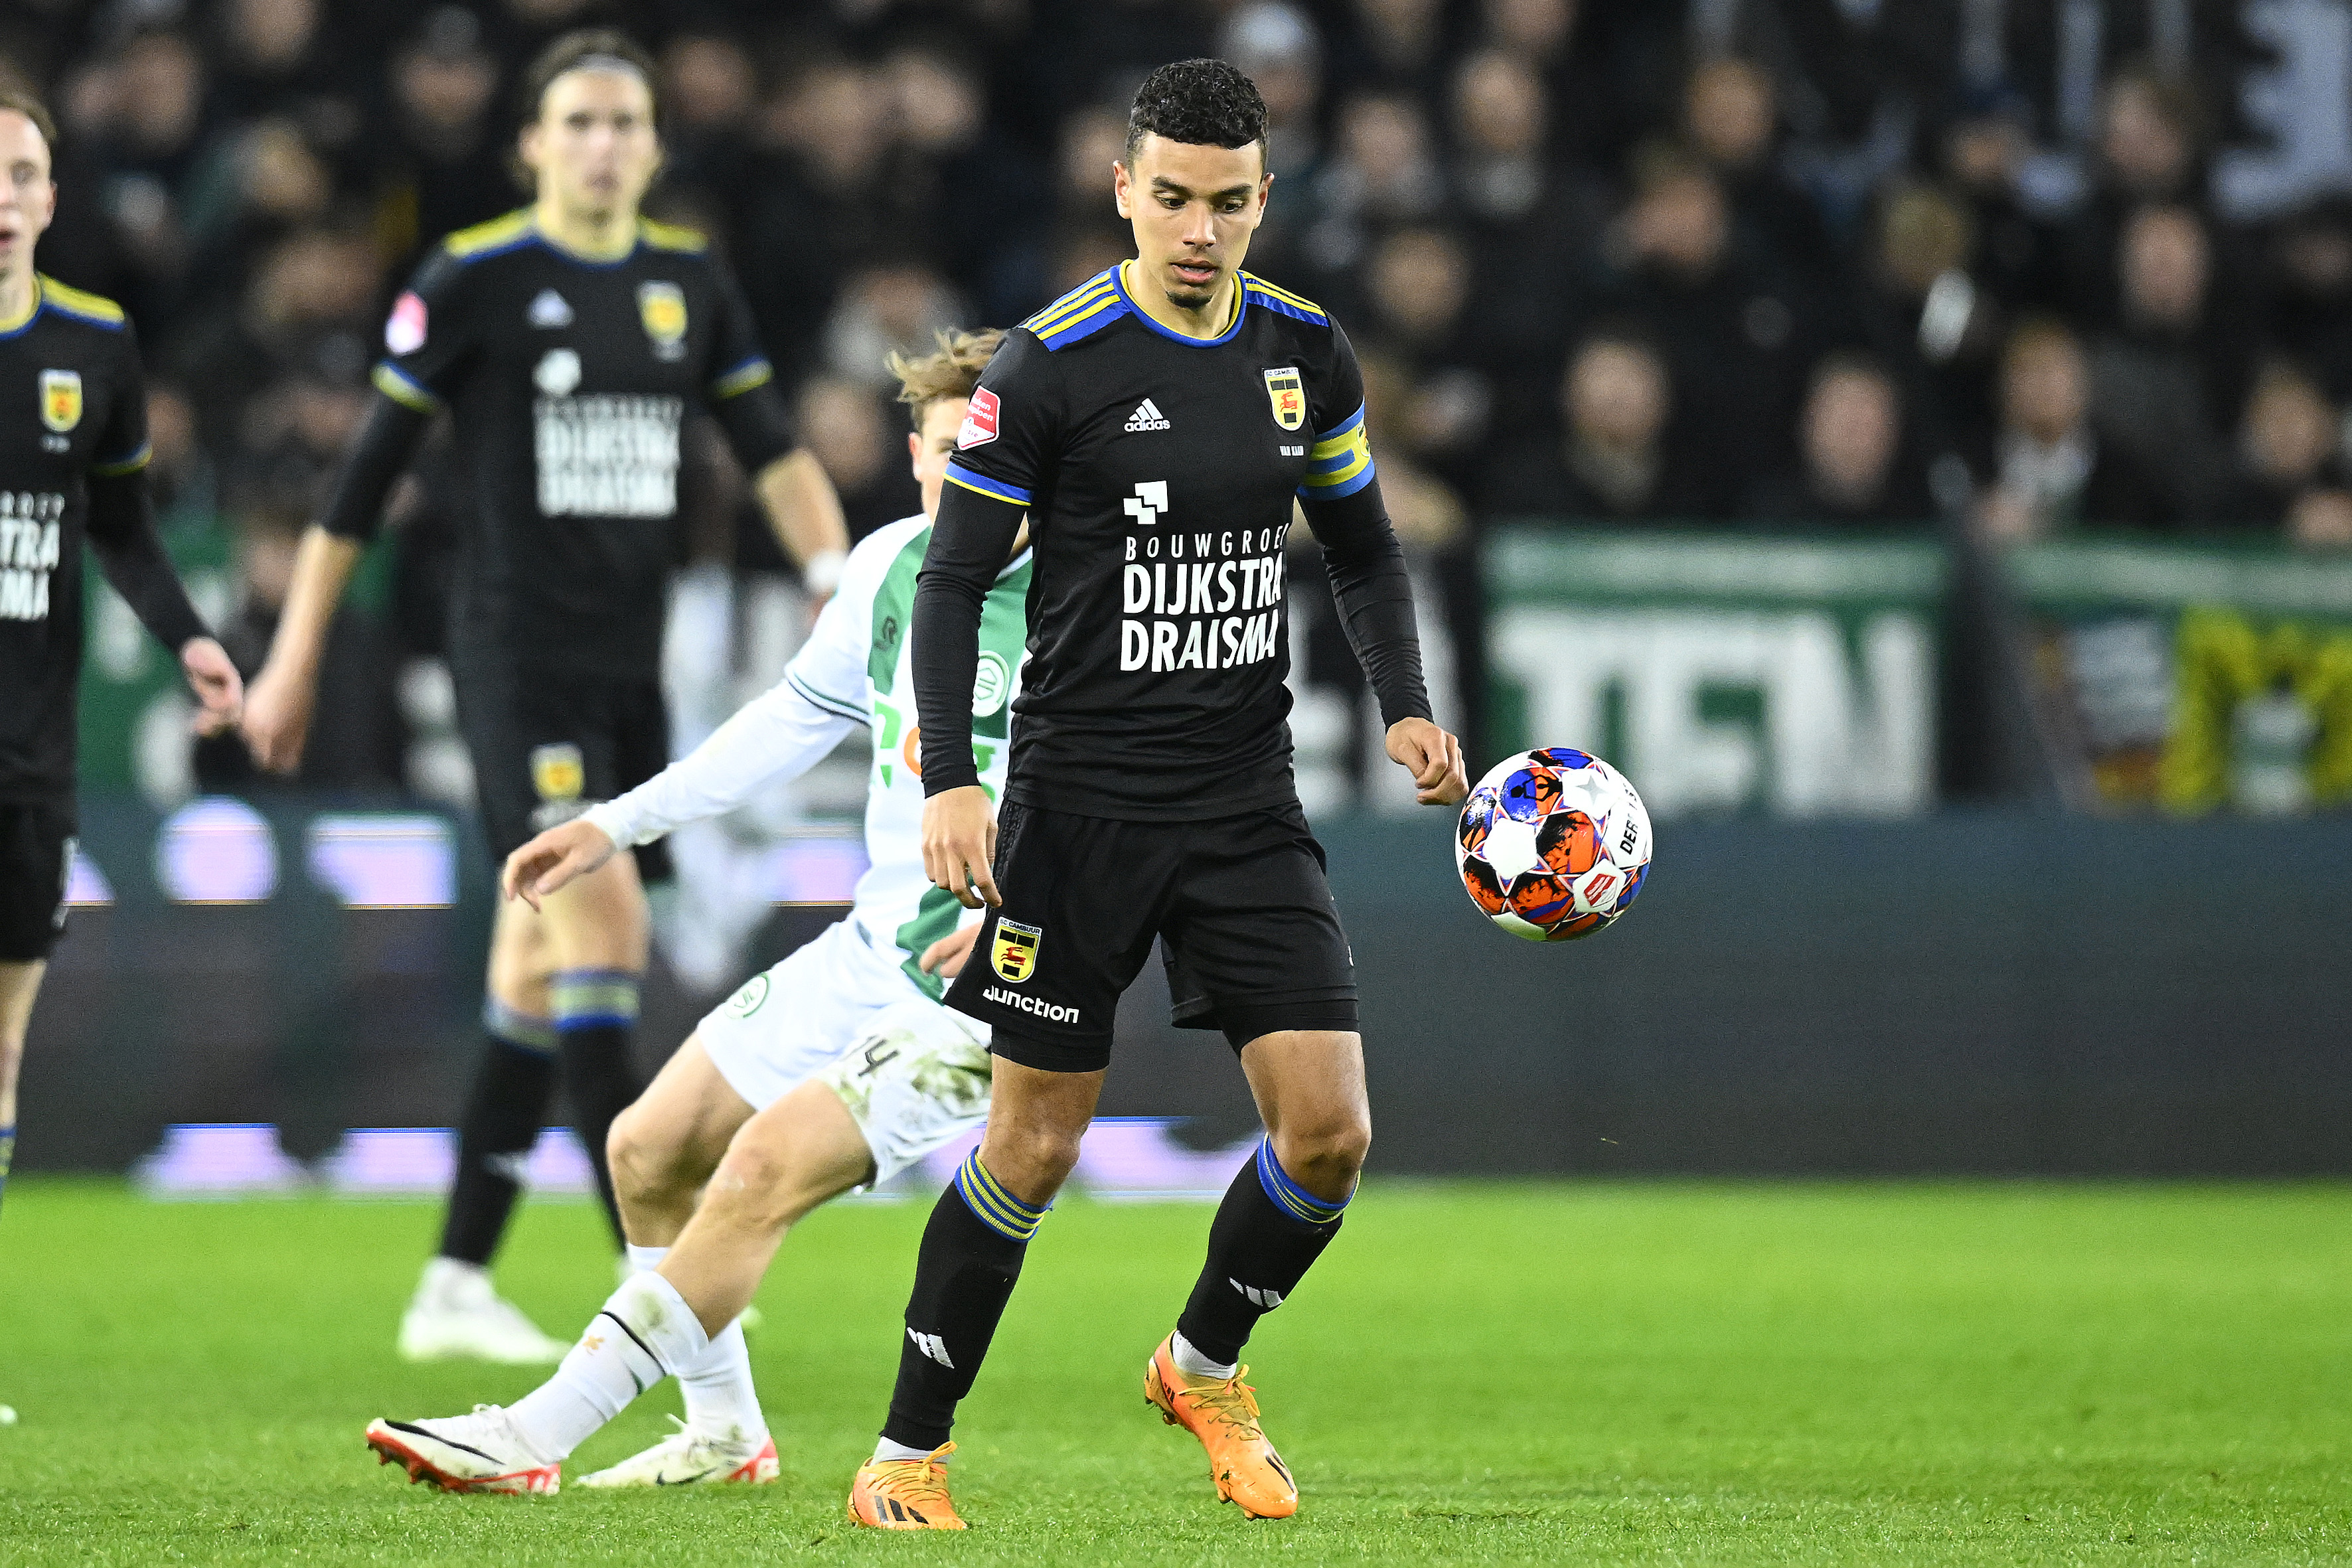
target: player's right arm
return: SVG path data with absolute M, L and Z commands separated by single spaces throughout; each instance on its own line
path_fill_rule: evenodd
M 373 373 L 376 394 L 359 436 L 343 463 L 323 517 L 305 531 L 270 653 L 247 695 L 243 731 L 257 763 L 267 770 L 289 773 L 299 764 L 331 620 L 361 554 L 381 526 L 384 503 L 432 420 L 472 359 L 473 343 L 462 300 L 463 263 L 445 250 L 428 261 L 396 303 L 384 331 L 389 355 Z
M 992 869 L 996 827 L 993 804 L 981 785 L 971 744 L 971 696 L 978 667 L 978 641 L 986 595 L 1012 552 L 1022 520 L 1058 449 L 1058 378 L 1047 350 L 1028 331 L 1009 332 L 974 392 L 955 456 L 950 458 L 911 615 L 912 667 L 922 739 L 926 798 L 921 834 L 925 870 L 930 880 L 969 908 L 1001 903 Z
M 850 555 L 837 595 L 827 602 L 809 638 L 773 687 L 743 707 L 688 754 L 637 787 L 535 837 L 511 854 L 501 874 L 502 893 L 531 904 L 603 866 L 617 850 L 650 842 L 679 827 L 732 811 L 764 787 L 797 777 L 825 757 L 855 724 L 870 722 L 866 663 L 870 644 L 873 599 L 883 574 L 907 536 L 894 527 L 873 535 Z

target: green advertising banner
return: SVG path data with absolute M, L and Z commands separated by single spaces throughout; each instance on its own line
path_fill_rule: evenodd
M 1865 536 L 1777 538 L 1523 524 L 1496 529 L 1484 546 L 1493 737 L 1501 748 L 1565 744 L 1592 750 L 1626 771 L 1655 816 L 1760 812 L 1798 817 L 1912 815 L 1934 805 L 1938 634 L 1947 572 L 1946 551 L 1928 531 Z
M 2010 586 L 2022 611 L 2037 720 L 2078 805 L 2098 810 L 2162 809 L 2187 816 L 2224 809 L 2271 816 L 2352 806 L 2352 559 L 2311 554 L 2268 544 L 2124 542 L 2059 542 L 2018 548 L 2005 558 Z

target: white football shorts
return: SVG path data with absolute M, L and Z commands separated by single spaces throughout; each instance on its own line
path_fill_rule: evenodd
M 950 1011 L 923 994 L 898 966 L 896 950 L 867 942 L 853 920 L 841 921 L 741 988 L 703 1018 L 696 1032 L 705 1052 L 726 1082 L 757 1112 L 813 1077 L 833 1088 L 857 1123 L 875 1156 L 877 1183 L 985 1121 L 992 1067 L 986 1026 Z

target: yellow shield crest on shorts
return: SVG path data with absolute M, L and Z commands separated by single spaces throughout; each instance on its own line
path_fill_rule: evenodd
M 541 799 L 549 803 L 577 800 L 584 789 L 584 768 L 581 748 L 569 742 L 537 746 L 530 755 L 532 784 Z
M 657 347 L 669 348 L 680 343 L 688 329 L 688 309 L 682 289 L 673 282 L 649 281 L 640 285 L 637 295 L 643 329 Z
M 1278 426 L 1285 431 L 1297 431 L 1304 426 L 1307 412 L 1301 373 L 1296 366 L 1266 370 L 1264 374 L 1275 419 Z
M 83 409 L 83 382 L 79 372 L 71 370 L 43 370 L 39 378 L 40 407 L 42 422 L 49 430 L 61 434 L 71 430 L 79 423 Z
M 991 967 L 1005 983 L 1016 984 L 1024 983 L 1034 972 L 1042 935 L 1041 928 L 1000 918 L 991 951 Z

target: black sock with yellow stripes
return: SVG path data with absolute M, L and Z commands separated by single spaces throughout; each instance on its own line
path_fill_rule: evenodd
M 903 1457 L 934 1450 L 948 1441 L 957 1404 L 970 1390 L 1020 1273 L 1027 1245 L 1046 1209 L 1014 1198 L 986 1173 L 976 1152 L 969 1155 L 937 1204 L 924 1234 L 907 1314 L 899 1372 L 883 1436 L 884 1446 Z

